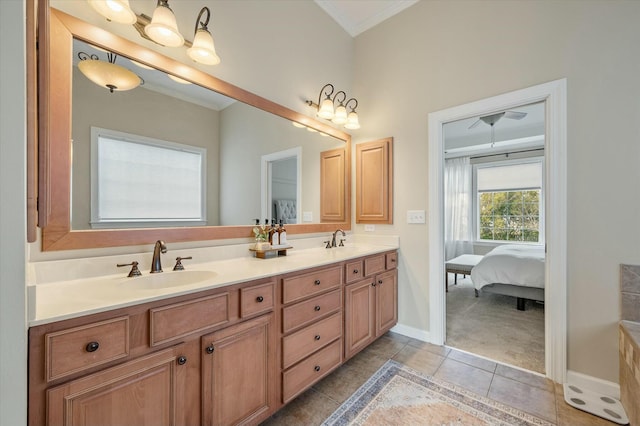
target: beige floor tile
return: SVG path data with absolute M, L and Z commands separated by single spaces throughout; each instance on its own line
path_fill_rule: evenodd
M 436 372 L 434 376 L 441 379 L 465 388 L 470 390 L 482 396 L 486 396 L 492 381 L 493 373 L 450 358 L 446 358 Z
M 393 358 L 394 360 L 423 373 L 429 375 L 433 375 L 445 359 L 442 355 L 435 354 L 427 350 L 423 350 L 407 345 L 397 354 Z
M 555 392 L 542 389 L 511 379 L 503 377 L 495 374 L 489 390 L 488 397 L 505 404 L 527 412 L 548 421 L 556 423 L 556 409 Z
M 448 353 L 447 357 L 467 364 L 487 371 L 492 373 L 496 371 L 497 363 L 483 358 L 477 357 L 468 353 L 457 350 L 453 347 L 452 350 Z
M 554 382 L 547 378 L 542 376 L 507 366 L 502 364 L 498 364 L 495 373 L 500 376 L 512 379 L 550 392 L 554 392 Z
M 362 351 L 374 353 L 382 357 L 389 359 L 393 358 L 400 350 L 406 346 L 406 341 L 401 340 L 385 335 L 383 335 Z
M 323 421 L 333 413 L 340 405 L 326 396 L 312 389 L 309 389 L 261 424 L 261 426 L 298 426 L 302 425 L 309 426 L 321 425 Z
M 617 424 L 607 420 L 575 408 L 565 402 L 564 400 L 563 385 L 555 383 L 555 387 L 557 414 L 557 422 L 558 426 L 574 426 L 578 425 L 583 426 L 612 426 Z

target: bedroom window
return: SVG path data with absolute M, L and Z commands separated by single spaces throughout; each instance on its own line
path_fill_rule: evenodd
M 96 228 L 125 227 L 172 226 L 183 224 L 195 225 L 206 224 L 206 200 L 205 196 L 206 168 L 206 149 L 198 147 L 149 138 L 142 136 L 92 127 L 91 163 L 91 227 Z
M 477 238 L 481 241 L 519 242 L 542 243 L 544 238 L 543 229 L 544 218 L 542 204 L 543 195 L 542 188 L 543 165 L 541 157 L 524 162 L 494 163 L 480 164 L 475 166 L 475 171 L 477 223 Z

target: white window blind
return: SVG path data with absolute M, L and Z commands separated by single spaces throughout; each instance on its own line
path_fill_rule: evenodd
M 92 155 L 92 223 L 117 222 L 198 222 L 205 221 L 205 198 L 204 186 L 206 149 L 119 133 L 102 129 L 91 129 L 94 131 Z
M 499 166 L 481 167 L 477 167 L 477 188 L 478 192 L 515 190 L 538 189 L 542 187 L 542 162 L 536 162 Z

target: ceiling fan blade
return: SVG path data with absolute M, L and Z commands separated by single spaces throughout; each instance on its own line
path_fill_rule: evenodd
M 480 124 L 481 120 L 479 118 L 478 120 L 474 122 L 471 126 L 468 127 L 468 129 L 472 129 L 476 127 Z
M 506 111 L 504 116 L 507 118 L 519 120 L 523 118 L 528 114 L 526 113 L 514 111 Z

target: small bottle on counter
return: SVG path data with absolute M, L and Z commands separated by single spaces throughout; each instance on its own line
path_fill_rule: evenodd
M 272 246 L 274 245 L 278 245 L 279 241 L 277 229 L 275 223 L 275 219 L 272 219 L 272 222 L 271 227 L 269 230 L 269 242 Z
M 280 219 L 279 238 L 279 244 L 282 245 L 286 245 L 287 243 L 286 229 L 283 223 L 283 221 L 284 220 Z

